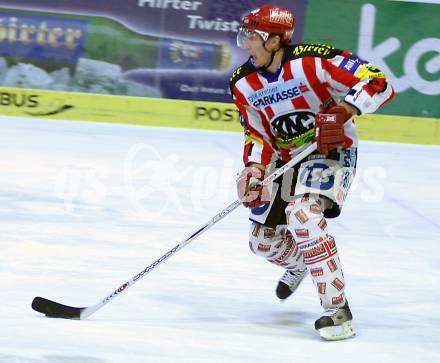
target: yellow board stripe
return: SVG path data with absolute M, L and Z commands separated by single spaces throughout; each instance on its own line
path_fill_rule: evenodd
M 14 88 L 0 87 L 0 115 L 6 116 L 29 117 L 50 119 L 89 121 L 141 125 L 231 131 L 242 131 L 237 110 L 233 104 L 210 102 L 133 97 L 93 94 Z M 358 132 L 361 139 L 422 144 L 440 145 L 440 120 L 429 118 L 379 115 L 375 114 L 362 116 L 357 119 Z
M 407 143 L 431 145 L 440 145 L 440 119 L 417 117 L 381 115 L 382 114 L 372 114 L 359 117 L 356 121 L 359 139 L 364 140 L 381 141 Z

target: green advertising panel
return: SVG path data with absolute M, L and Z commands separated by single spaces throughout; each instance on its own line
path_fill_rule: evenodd
M 413 116 L 440 117 L 440 4 L 429 2 L 422 2 L 379 0 L 308 0 L 304 36 L 305 42 L 329 43 L 336 47 L 354 52 L 362 58 L 375 64 L 388 76 L 396 92 L 396 98 L 378 112 L 382 113 Z

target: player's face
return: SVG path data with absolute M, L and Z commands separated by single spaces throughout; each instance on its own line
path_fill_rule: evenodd
M 256 67 L 262 67 L 264 66 L 269 62 L 271 55 L 264 47 L 264 43 L 261 39 L 257 42 L 249 42 L 246 47 L 246 49 L 251 57 L 252 57 L 253 63 Z
M 270 53 L 265 49 L 264 44 L 268 37 L 267 33 L 258 32 L 244 28 L 241 28 L 237 37 L 237 44 L 242 48 L 246 49 L 250 56 L 252 57 L 254 65 L 258 67 L 262 67 L 267 64 L 270 58 Z

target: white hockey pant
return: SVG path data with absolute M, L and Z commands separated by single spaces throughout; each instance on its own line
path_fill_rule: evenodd
M 275 228 L 266 227 L 260 224 L 253 222 L 250 227 L 249 240 L 249 245 L 252 252 L 266 259 L 272 263 L 292 271 L 304 270 L 306 269 L 302 255 L 296 243 L 286 225 L 279 225 Z
M 344 293 L 345 283 L 343 274 L 334 238 L 327 233 L 327 223 L 320 206 L 320 201 L 318 197 L 311 196 L 293 200 L 286 208 L 286 212 L 288 227 L 295 239 L 298 247 L 302 254 L 305 265 L 309 271 L 312 279 L 320 297 L 322 305 L 324 309 L 338 307 L 345 305 L 345 297 Z

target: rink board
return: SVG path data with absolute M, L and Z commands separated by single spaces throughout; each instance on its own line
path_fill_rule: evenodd
M 42 90 L 0 87 L 0 115 L 6 116 L 29 117 L 59 120 L 73 120 L 169 127 L 231 131 L 242 131 L 235 105 L 224 103 L 132 97 L 68 92 L 59 92 Z M 357 119 L 359 137 L 364 140 L 385 141 L 424 144 L 440 144 L 440 119 L 379 115 L 374 114 L 363 116 Z

